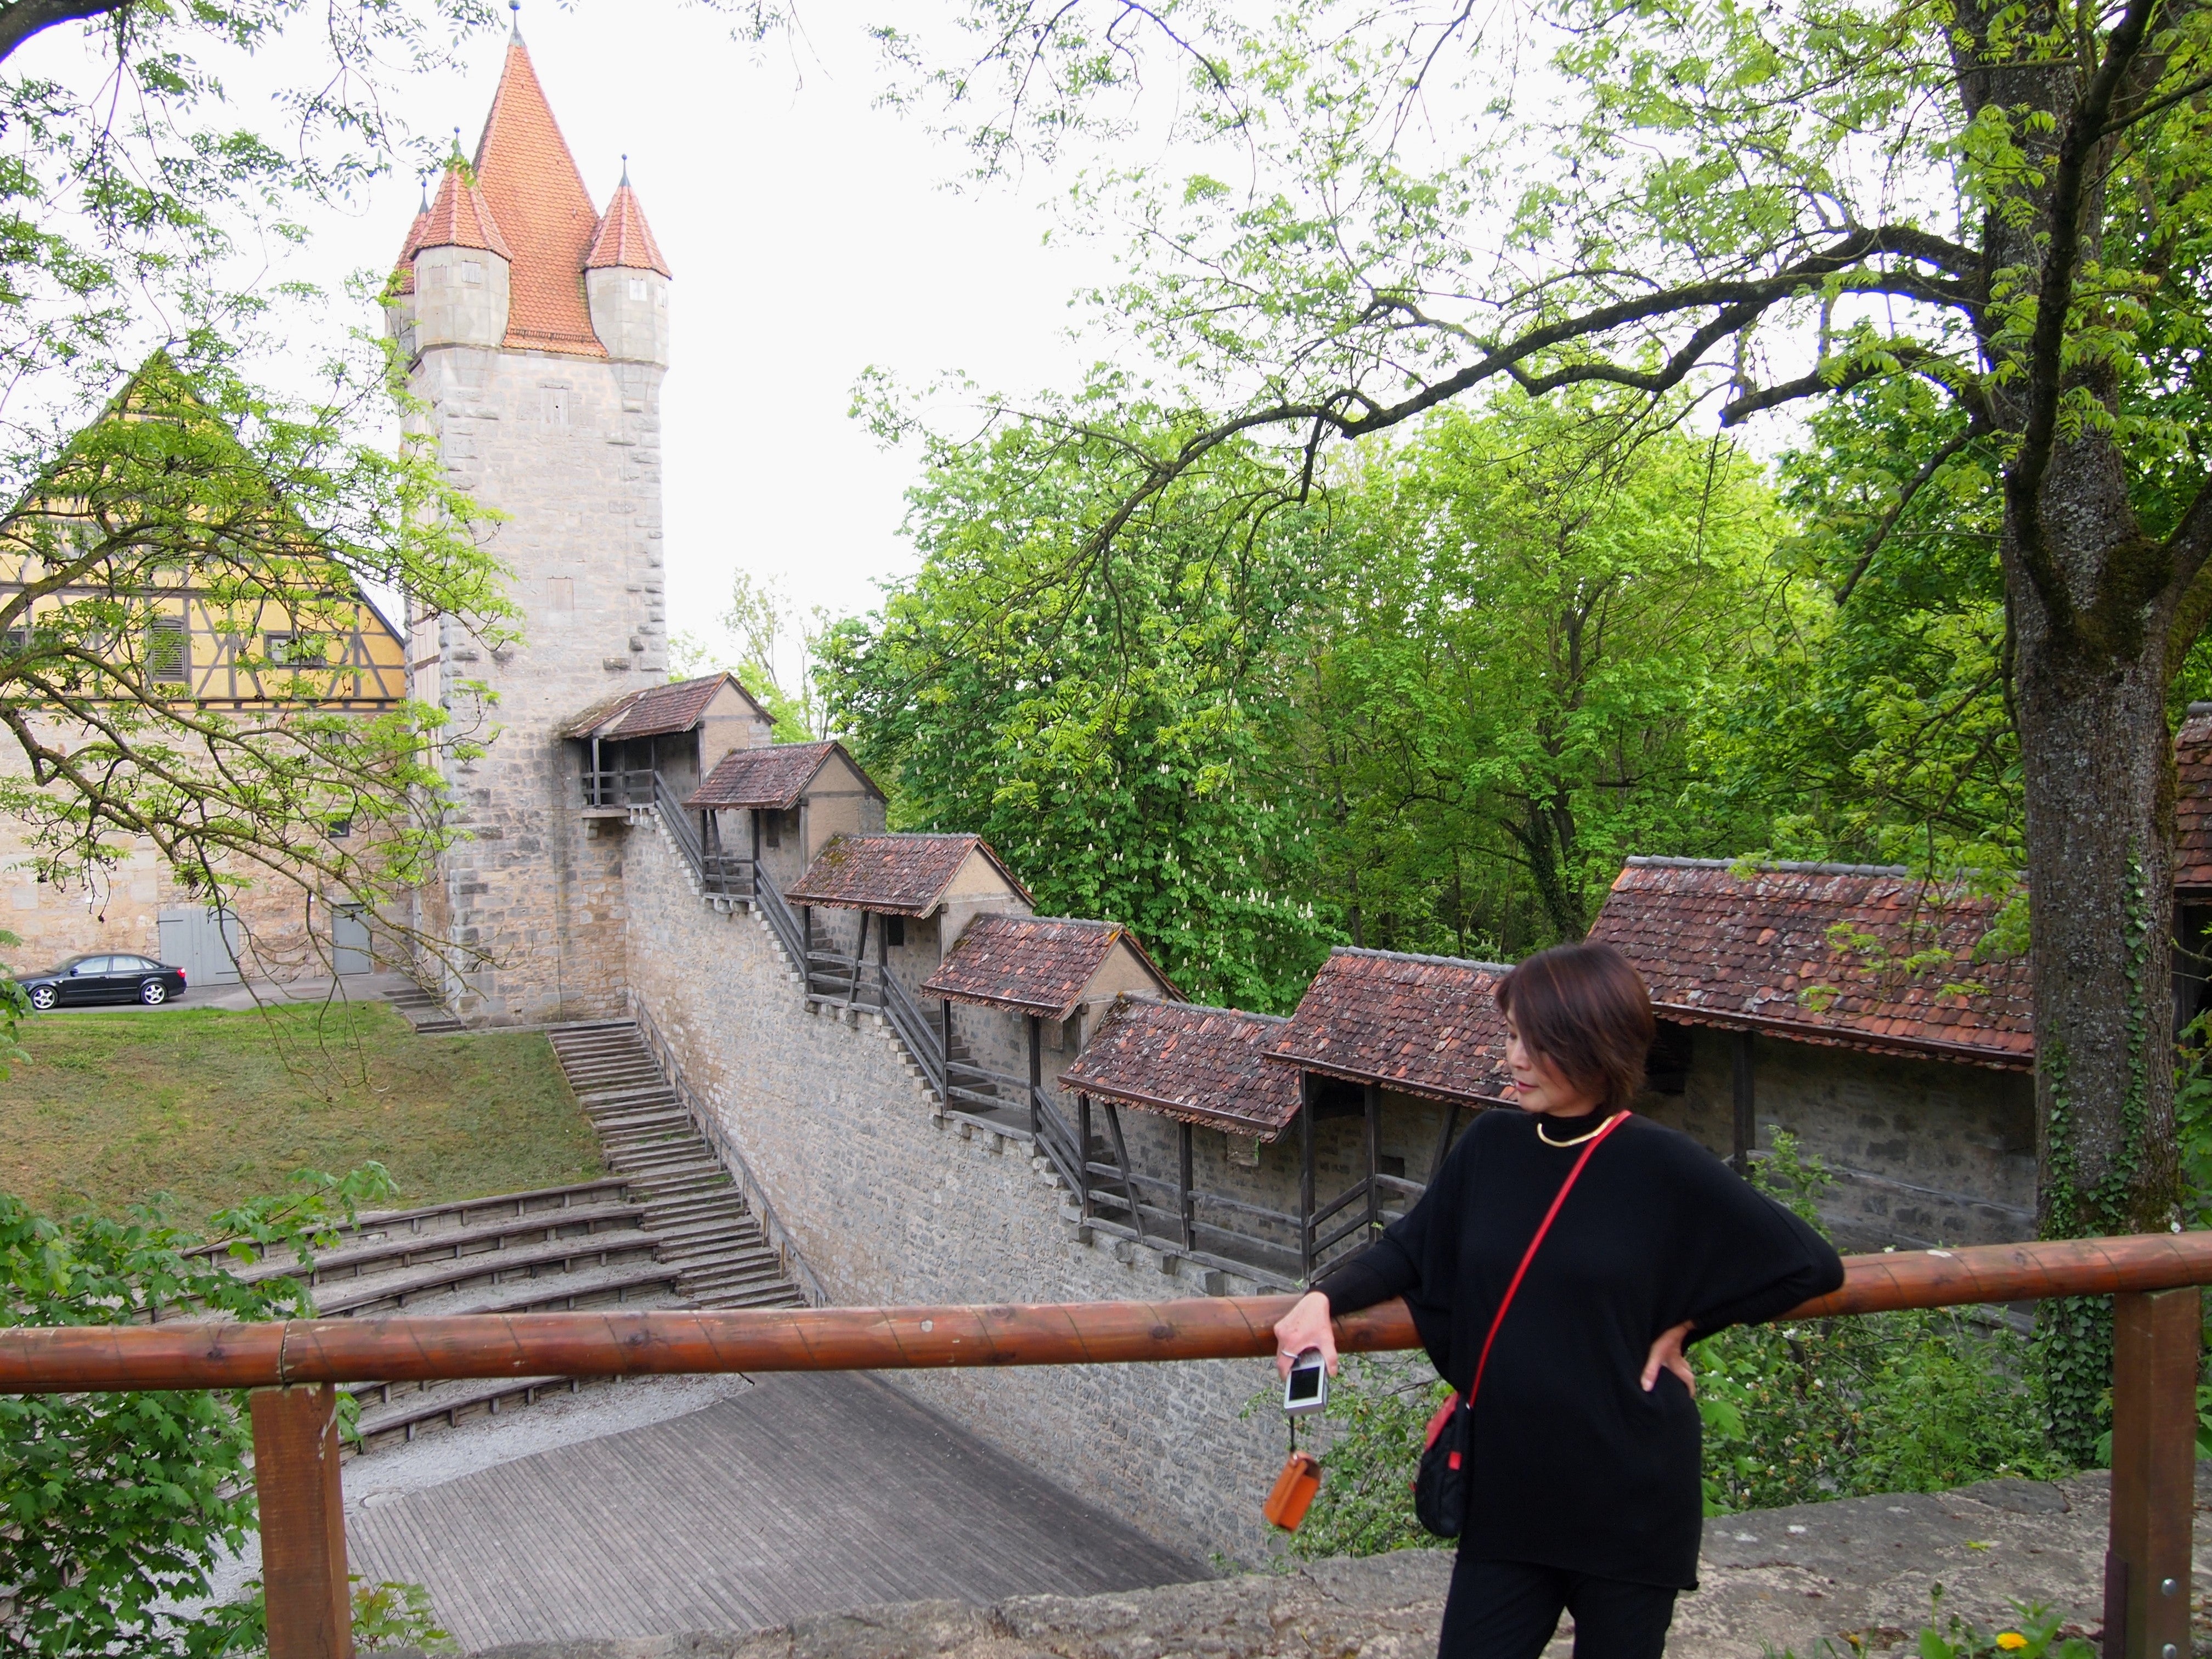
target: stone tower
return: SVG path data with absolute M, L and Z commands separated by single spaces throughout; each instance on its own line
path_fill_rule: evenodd
M 419 896 L 418 926 L 485 954 L 484 967 L 441 975 L 446 998 L 470 1024 L 538 1023 L 618 1012 L 623 1003 L 621 836 L 578 814 L 576 762 L 560 733 L 564 724 L 611 695 L 662 681 L 666 665 L 658 399 L 668 359 L 669 273 L 626 174 L 603 216 L 593 205 L 543 92 L 518 27 L 471 166 L 455 157 L 406 238 L 387 315 L 422 407 L 416 429 L 434 439 L 452 483 L 506 517 L 491 533 L 521 615 L 522 641 L 486 653 L 457 625 L 410 612 L 412 695 L 451 709 L 456 727 L 490 736 L 489 752 L 448 776 L 467 839 L 457 842 Z

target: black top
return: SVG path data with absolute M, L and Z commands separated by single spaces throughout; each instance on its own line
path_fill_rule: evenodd
M 1649 1395 L 1638 1382 L 1652 1340 L 1686 1319 L 1695 1337 L 1768 1319 L 1842 1284 L 1840 1258 L 1814 1231 L 1680 1133 L 1633 1116 L 1599 1144 L 1531 1264 L 1495 1340 L 1470 1420 L 1473 1483 L 1462 1550 L 1477 1558 L 1528 1562 L 1613 1579 L 1694 1589 L 1701 1530 L 1700 1418 L 1683 1383 L 1663 1370 Z M 1404 1295 L 1429 1356 L 1451 1386 L 1466 1391 L 1498 1302 L 1542 1218 L 1583 1148 L 1547 1146 L 1537 1128 L 1562 1141 L 1598 1127 L 1600 1115 L 1569 1121 L 1498 1109 L 1477 1116 L 1417 1206 L 1370 1247 L 1330 1269 L 1316 1285 L 1340 1314 Z

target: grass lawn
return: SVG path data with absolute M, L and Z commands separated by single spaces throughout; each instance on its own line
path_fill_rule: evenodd
M 245 1012 L 178 1010 L 157 1014 L 81 1014 L 29 1019 L 21 1039 L 33 1058 L 0 1081 L 0 1188 L 50 1215 L 90 1208 L 110 1213 L 164 1194 L 173 1219 L 197 1227 L 218 1208 L 246 1198 L 283 1190 L 292 1172 L 305 1168 L 337 1174 L 372 1158 L 385 1163 L 400 1188 L 399 1205 L 419 1204 L 589 1179 L 603 1172 L 597 1142 L 542 1033 L 418 1036 L 388 1005 L 375 1003 Z

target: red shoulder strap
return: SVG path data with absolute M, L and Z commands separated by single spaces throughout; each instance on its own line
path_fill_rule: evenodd
M 1491 1348 L 1506 1312 L 1532 1261 L 1573 1185 L 1601 1143 L 1631 1115 L 1624 1109 L 1604 1124 L 1591 1139 L 1563 1183 L 1530 1242 L 1496 1312 L 1485 1340 L 1467 1397 L 1469 1407 L 1478 1392 Z

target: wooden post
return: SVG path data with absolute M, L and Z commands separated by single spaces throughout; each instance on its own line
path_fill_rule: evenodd
M 600 738 L 595 735 L 591 741 L 591 778 L 586 792 L 586 805 L 595 807 L 606 804 L 601 798 L 603 781 Z
M 1091 1148 L 1092 1135 L 1091 1097 L 1085 1092 L 1078 1092 L 1079 1154 L 1079 1211 L 1082 1222 L 1087 1229 L 1093 1213 L 1090 1182 Z
M 1192 1194 L 1193 1187 L 1193 1126 L 1187 1121 L 1179 1121 L 1178 1210 L 1182 1243 L 1186 1251 L 1194 1250 L 1195 1246 Z
M 1379 1122 L 1381 1091 L 1378 1085 L 1370 1084 L 1364 1086 L 1366 1211 L 1370 1232 L 1381 1227 L 1381 1191 L 1379 1186 Z
M 1739 1175 L 1749 1178 L 1752 1154 L 1758 1140 L 1754 1086 L 1753 1034 L 1747 1030 L 1731 1032 L 1734 1121 L 1734 1148 L 1730 1164 Z
M 2104 1659 L 2190 1659 L 2197 1358 L 2201 1339 L 2201 1291 L 2192 1288 L 2121 1294 L 2114 1298 L 2114 1404 L 2110 1525 L 2106 1573 Z
M 1029 1109 L 1030 1130 L 1033 1136 L 1041 1136 L 1042 1131 L 1039 1117 L 1038 1099 L 1042 1085 L 1042 1018 L 1036 1014 L 1027 1016 Z
M 1299 1116 L 1301 1151 L 1300 1218 L 1300 1251 L 1302 1282 L 1310 1286 L 1315 1266 L 1313 1219 L 1315 1182 L 1313 1118 L 1316 1090 L 1314 1073 L 1302 1072 Z
M 351 1659 L 350 1609 L 334 1386 L 321 1384 L 255 1390 L 250 1395 L 270 1659 Z
M 1442 1113 L 1443 1119 L 1437 1150 L 1427 1180 L 1431 1185 L 1437 1178 L 1451 1148 L 1454 1130 L 1460 1108 L 1456 1103 L 1444 1104 Z

